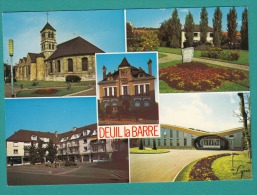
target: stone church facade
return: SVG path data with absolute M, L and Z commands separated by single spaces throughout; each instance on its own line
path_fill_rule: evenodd
M 16 73 L 15 77 L 17 80 L 32 81 L 65 81 L 67 75 L 80 76 L 81 81 L 95 80 L 95 53 L 103 53 L 103 51 L 94 45 L 87 41 L 81 37 L 77 37 L 57 45 L 56 38 L 56 31 L 48 22 L 40 32 L 41 36 L 41 53 L 28 53 L 27 56 L 20 59 L 16 67 Z

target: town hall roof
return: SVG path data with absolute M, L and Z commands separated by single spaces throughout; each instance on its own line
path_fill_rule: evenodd
M 55 31 L 57 31 L 47 22 L 46 24 L 40 32 L 40 33 L 44 31 L 45 29 L 49 29 Z
M 66 56 L 71 56 L 82 55 L 99 53 L 103 53 L 105 51 L 103 51 L 97 47 L 79 36 L 78 37 L 57 45 L 57 48 L 53 53 L 46 61 L 52 60 L 55 59 Z

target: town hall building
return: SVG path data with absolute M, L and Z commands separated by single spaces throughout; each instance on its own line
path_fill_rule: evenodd
M 103 53 L 103 51 L 91 43 L 79 36 L 75 38 L 62 43 L 57 45 L 56 38 L 56 31 L 47 21 L 47 23 L 40 32 L 41 36 L 41 53 L 28 53 L 26 57 L 21 58 L 15 68 L 16 73 L 15 77 L 17 80 L 32 81 L 65 81 L 66 76 L 71 75 L 80 77 L 82 81 L 95 80 L 95 53 Z
M 117 117 L 122 118 L 132 118 L 134 117 L 143 119 L 154 120 L 158 122 L 158 105 L 155 100 L 155 87 L 154 82 L 156 78 L 152 74 L 152 60 L 150 59 L 146 62 L 148 65 L 148 72 L 144 71 L 141 67 L 137 68 L 131 65 L 125 57 L 124 57 L 119 66 L 117 71 L 107 73 L 107 69 L 105 66 L 102 68 L 103 72 L 103 80 L 98 82 L 99 88 L 99 102 L 98 107 L 100 122 L 102 117 L 113 118 Z

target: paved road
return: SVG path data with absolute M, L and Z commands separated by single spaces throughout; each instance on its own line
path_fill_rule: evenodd
M 169 182 L 174 180 L 177 175 L 185 166 L 194 161 L 200 159 L 204 157 L 222 153 L 227 153 L 230 151 L 216 151 L 194 150 L 171 150 L 170 153 L 158 154 L 130 154 L 130 168 L 131 174 L 130 176 L 131 182 Z
M 63 169 L 61 170 L 57 168 L 57 172 L 55 169 L 35 169 L 24 166 L 16 166 L 7 168 L 7 179 L 8 185 L 43 185 L 64 184 L 78 184 L 101 183 L 127 183 L 129 180 L 128 175 L 128 171 L 122 170 L 112 170 L 104 166 L 104 163 L 99 166 L 97 163 L 82 163 L 79 168 L 75 169 Z
M 217 65 L 226 67 L 233 68 L 241 70 L 249 71 L 249 66 L 243 65 L 241 65 L 230 63 L 225 62 L 210 60 L 211 59 L 196 58 L 194 56 L 193 60 L 195 61 L 208 63 Z M 159 59 L 159 63 L 161 63 L 177 60 L 182 60 L 182 55 L 173 54 L 169 53 L 161 53 L 167 55 L 164 57 Z

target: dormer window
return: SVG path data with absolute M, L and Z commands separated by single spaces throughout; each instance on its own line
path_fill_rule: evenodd
M 140 72 L 138 76 L 139 78 L 143 77 L 143 74 L 141 73 Z
M 36 141 L 37 140 L 37 136 L 35 135 L 31 135 L 31 140 Z
M 92 135 L 97 135 L 97 134 L 96 130 L 94 130 Z

